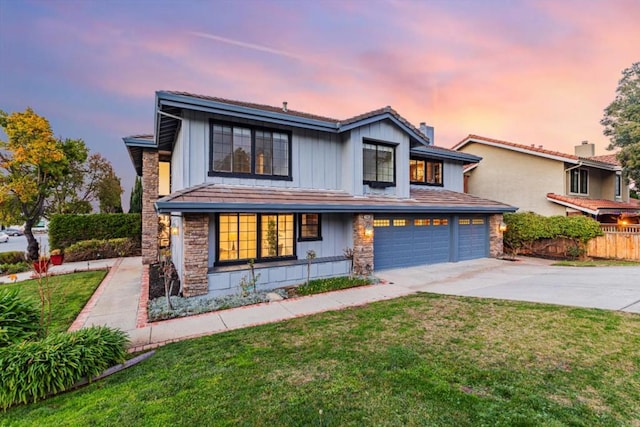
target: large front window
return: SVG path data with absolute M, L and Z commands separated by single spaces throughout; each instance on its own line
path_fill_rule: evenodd
M 441 161 L 430 160 L 426 159 L 410 159 L 410 182 L 417 184 L 436 185 L 440 186 L 443 185 L 442 170 L 443 169 Z
M 588 171 L 583 169 L 572 169 L 571 173 L 570 192 L 576 194 L 588 194 Z
M 221 175 L 231 175 L 250 176 L 259 178 L 282 179 L 290 179 L 290 154 L 291 146 L 289 133 L 264 129 L 255 129 L 250 127 L 222 124 L 211 122 L 210 152 L 210 176 Z
M 231 214 L 220 214 L 218 219 L 218 261 L 227 262 L 242 261 L 252 259 L 258 260 L 280 258 L 289 258 L 294 256 L 294 214 L 247 214 L 233 213 Z
M 395 148 L 389 145 L 377 144 L 368 142 L 363 144 L 363 182 L 372 186 L 391 186 L 395 184 Z

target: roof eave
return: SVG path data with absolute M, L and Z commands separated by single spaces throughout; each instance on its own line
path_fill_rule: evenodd
M 425 146 L 429 146 L 429 140 L 423 135 L 416 132 L 396 117 L 391 112 L 384 112 L 343 125 L 339 125 L 339 131 L 340 133 L 381 121 L 386 119 L 390 120 L 417 141 Z
M 489 214 L 494 213 L 515 212 L 517 208 L 510 206 L 464 206 L 450 205 L 428 206 L 382 205 L 383 206 L 331 204 L 294 204 L 282 203 L 276 204 L 254 203 L 222 203 L 200 202 L 177 202 L 158 200 L 155 204 L 156 210 L 160 213 L 180 212 L 185 213 L 226 212 L 264 212 L 268 213 L 283 212 L 302 213 L 300 212 L 338 213 L 368 212 L 373 213 L 484 213 Z
M 336 122 L 325 121 L 286 114 L 258 109 L 211 100 L 202 99 L 185 95 L 180 95 L 171 93 L 164 91 L 158 91 L 156 94 L 158 101 L 158 107 L 160 108 L 164 105 L 217 114 L 247 119 L 259 120 L 271 123 L 323 131 L 332 132 L 336 133 L 338 126 Z

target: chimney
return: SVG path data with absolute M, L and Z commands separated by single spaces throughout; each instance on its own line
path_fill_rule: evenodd
M 287 112 L 288 110 L 287 111 L 287 106 L 288 102 L 287 101 L 283 101 L 282 106 L 282 110 L 283 112 Z
M 425 135 L 426 135 L 429 140 L 429 145 L 434 145 L 434 138 L 435 134 L 434 127 L 432 126 L 427 126 L 425 122 L 421 122 L 420 125 L 420 131 Z
M 575 155 L 579 157 L 593 157 L 595 154 L 595 144 L 589 142 L 585 140 L 586 141 L 582 141 L 580 145 L 575 146 Z

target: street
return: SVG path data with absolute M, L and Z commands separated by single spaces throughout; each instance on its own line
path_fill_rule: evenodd
M 19 251 L 26 252 L 27 248 L 27 240 L 25 236 L 10 236 L 8 243 L 0 243 L 0 252 Z M 34 235 L 39 243 L 41 252 L 45 253 L 49 253 L 50 250 L 48 240 L 48 233 L 39 233 Z

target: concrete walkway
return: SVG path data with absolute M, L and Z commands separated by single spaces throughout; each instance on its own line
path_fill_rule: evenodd
M 329 311 L 363 305 L 371 302 L 395 298 L 419 292 L 429 292 L 468 296 L 475 296 L 622 310 L 640 313 L 640 267 L 613 267 L 591 268 L 552 267 L 550 261 L 528 258 L 515 262 L 492 259 L 486 259 L 384 271 L 376 274 L 383 282 L 375 285 L 237 308 L 151 323 L 146 322 L 146 298 L 141 298 L 144 270 L 139 257 L 102 261 L 112 269 L 69 330 L 92 325 L 106 325 L 120 328 L 130 335 L 132 350 L 143 350 L 170 342 Z M 67 265 L 66 269 L 73 269 L 74 265 Z

